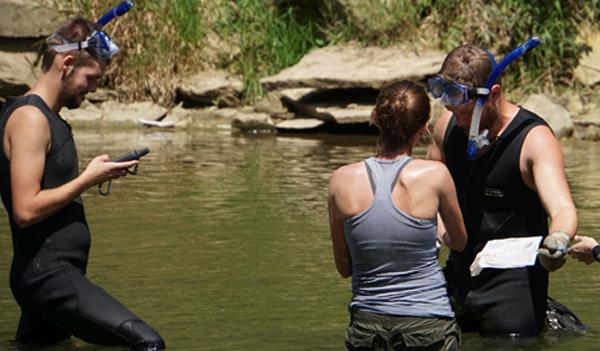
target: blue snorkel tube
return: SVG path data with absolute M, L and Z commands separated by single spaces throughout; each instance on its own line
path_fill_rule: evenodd
M 488 95 L 478 97 L 473 112 L 469 132 L 469 137 L 467 149 L 467 155 L 469 160 L 474 160 L 476 157 L 478 149 L 484 145 L 479 134 L 479 128 L 482 110 L 485 103 L 488 97 L 491 93 L 491 89 L 494 84 L 505 68 L 513 61 L 537 46 L 542 42 L 538 37 L 532 37 L 524 43 L 513 50 L 494 67 L 484 86 L 489 91 Z
M 96 23 L 97 24 L 103 27 L 113 19 L 122 15 L 129 11 L 134 5 L 132 1 L 128 0 L 124 0 L 118 5 L 113 8 L 101 17 Z

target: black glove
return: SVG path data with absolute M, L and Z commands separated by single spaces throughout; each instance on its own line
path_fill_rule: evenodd
M 548 235 L 544 240 L 538 252 L 538 258 L 543 267 L 548 271 L 552 272 L 563 266 L 566 261 L 567 250 L 571 240 L 569 236 L 565 232 L 557 231 Z

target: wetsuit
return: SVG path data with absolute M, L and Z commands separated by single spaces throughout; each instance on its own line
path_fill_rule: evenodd
M 61 341 L 72 335 L 91 343 L 106 345 L 126 345 L 136 350 L 152 350 L 164 347 L 164 342 L 156 332 L 103 290 L 89 281 L 85 276 L 90 244 L 90 235 L 81 198 L 77 198 L 49 218 L 26 228 L 19 228 L 15 223 L 13 217 L 10 171 L 10 163 L 0 142 L 0 190 L 3 202 L 9 216 L 14 252 L 10 275 L 10 284 L 12 292 L 21 309 L 21 316 L 15 340 L 24 343 L 52 343 Z M 53 113 L 41 98 L 33 95 L 7 100 L 0 118 L 0 141 L 4 139 L 4 131 L 7 121 L 14 110 L 25 105 L 35 106 L 46 116 L 51 136 L 51 146 L 46 155 L 41 189 L 56 188 L 78 177 L 78 162 L 76 149 L 69 124 Z
M 548 231 L 547 215 L 536 192 L 532 190 L 523 182 L 519 162 L 523 142 L 528 132 L 534 127 L 547 124 L 539 117 L 531 112 L 521 108 L 505 130 L 485 153 L 473 161 L 466 160 L 467 136 L 463 130 L 456 125 L 454 116 L 450 119 L 444 139 L 443 150 L 446 162 L 457 189 L 458 198 L 468 234 L 468 242 L 463 252 L 451 251 L 445 270 L 449 292 L 457 313 L 457 318 L 463 331 L 478 330 L 482 335 L 495 336 L 531 336 L 539 333 L 543 330 L 547 303 L 548 273 L 537 260 L 534 266 L 515 269 L 484 269 L 478 277 L 470 277 L 469 268 L 475 256 L 484 246 L 488 240 L 512 237 L 546 236 Z

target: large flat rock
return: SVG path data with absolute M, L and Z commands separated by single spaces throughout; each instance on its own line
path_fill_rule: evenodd
M 446 55 L 442 52 L 434 51 L 426 51 L 419 54 L 402 48 L 394 47 L 383 48 L 375 47 L 343 46 L 332 46 L 312 51 L 303 57 L 299 63 L 282 71 L 276 75 L 262 79 L 261 83 L 266 90 L 308 87 L 323 89 L 344 88 L 362 88 L 366 87 L 377 89 L 390 82 L 404 79 L 419 80 L 438 71 Z
M 48 36 L 54 32 L 60 24 L 66 21 L 66 17 L 62 15 L 56 8 L 49 6 L 38 0 L 0 0 L 0 37 L 11 38 L 36 38 Z
M 316 110 L 319 115 L 325 115 L 330 116 L 338 124 L 347 124 L 368 123 L 370 120 L 370 116 L 374 106 L 368 105 L 362 105 L 353 104 L 343 107 L 332 106 L 328 107 L 317 107 Z
M 343 98 L 332 100 L 330 94 L 333 90 L 326 91 L 322 91 L 312 88 L 297 88 L 293 89 L 285 89 L 280 92 L 282 102 L 292 110 L 298 116 L 302 118 L 311 118 L 330 123 L 339 124 L 369 123 L 370 116 L 374 103 L 362 101 L 352 102 L 359 99 L 347 99 L 344 97 L 353 96 L 350 90 L 347 94 L 342 90 L 337 89 L 336 96 L 340 94 Z
M 71 110 L 65 109 L 61 110 L 61 116 L 69 121 L 93 122 L 104 121 L 102 122 L 138 123 L 139 119 L 155 120 L 163 116 L 167 113 L 167 109 L 151 102 L 136 102 L 129 104 L 113 101 L 109 101 L 96 105 L 85 101 L 79 108 Z
M 278 131 L 307 131 L 316 129 L 324 125 L 324 123 L 322 120 L 311 118 L 294 118 L 296 119 L 287 120 L 280 122 L 275 125 Z

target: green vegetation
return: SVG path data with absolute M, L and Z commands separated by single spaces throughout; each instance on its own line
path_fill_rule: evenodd
M 575 40 L 582 25 L 599 26 L 600 0 L 569 0 L 537 1 L 515 0 L 449 0 L 445 1 L 425 0 L 404 1 L 400 0 L 324 0 L 320 1 L 300 0 L 135 0 L 136 7 L 131 13 L 109 25 L 108 30 L 125 54 L 120 56 L 108 72 L 107 83 L 119 90 L 124 98 L 139 99 L 148 97 L 164 103 L 171 102 L 175 79 L 201 69 L 219 68 L 241 75 L 245 84 L 244 96 L 246 102 L 252 102 L 263 94 L 258 80 L 298 62 L 304 54 L 315 47 L 352 41 L 357 41 L 365 45 L 381 45 L 401 44 L 413 49 L 438 48 L 446 51 L 463 42 L 471 42 L 490 50 L 499 58 L 533 35 L 539 36 L 544 43 L 506 71 L 504 82 L 525 92 L 533 90 L 555 90 L 564 87 L 577 88 L 572 73 L 585 46 Z M 96 18 L 116 3 L 96 0 L 55 0 L 69 13 Z M 339 4 L 348 2 L 355 4 L 349 8 Z
M 226 37 L 236 37 L 240 54 L 227 64 L 235 71 L 242 74 L 245 87 L 244 93 L 249 101 L 263 94 L 258 80 L 265 76 L 273 74 L 298 62 L 304 54 L 317 45 L 314 27 L 311 21 L 304 24 L 299 23 L 294 16 L 294 8 L 289 8 L 279 14 L 276 8 L 271 7 L 259 0 L 240 0 L 235 3 L 231 2 L 224 6 L 224 15 L 217 23 L 218 32 Z

